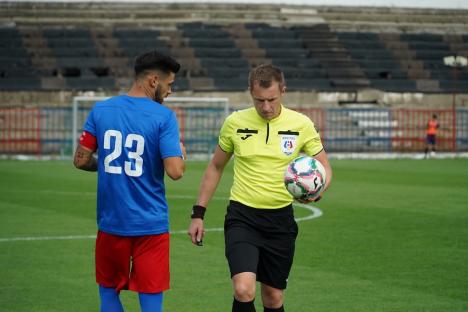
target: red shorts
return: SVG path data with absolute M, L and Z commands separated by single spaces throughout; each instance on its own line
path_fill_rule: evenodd
M 114 288 L 118 291 L 127 289 L 143 293 L 158 293 L 169 289 L 169 282 L 170 278 L 169 269 L 169 233 L 165 233 L 157 235 L 151 235 L 131 237 L 114 235 L 98 231 L 96 242 L 96 250 L 95 254 L 96 268 L 96 280 L 99 285 L 106 287 Z

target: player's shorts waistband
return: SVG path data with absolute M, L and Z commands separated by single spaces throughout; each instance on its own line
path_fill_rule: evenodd
M 294 212 L 291 204 L 285 207 L 276 209 L 262 209 L 250 207 L 235 201 L 230 201 L 225 219 L 225 231 L 233 226 L 246 226 L 256 231 L 273 235 L 290 235 L 297 236 L 297 225 L 294 219 Z
M 280 208 L 257 208 L 246 205 L 237 201 L 231 200 L 230 201 L 230 206 L 233 207 L 241 209 L 249 209 L 249 211 L 261 212 L 262 213 L 268 214 L 287 215 L 293 213 L 293 209 L 292 204 L 290 204 L 284 207 Z

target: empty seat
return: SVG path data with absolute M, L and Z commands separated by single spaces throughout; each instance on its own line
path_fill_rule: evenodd
M 186 78 L 176 77 L 175 81 L 173 85 L 172 90 L 176 92 L 179 91 L 184 91 L 189 90 L 189 82 Z
M 189 41 L 190 46 L 194 48 L 226 48 L 236 48 L 236 45 L 233 39 L 221 38 L 219 38 L 215 40 L 203 38 L 202 39 L 198 38 L 190 38 Z
M 222 67 L 237 68 L 249 68 L 249 64 L 246 59 L 238 58 L 229 58 L 225 59 L 219 58 L 205 58 L 201 60 L 200 61 L 200 62 L 203 68 L 207 67 L 212 68 Z
M 241 54 L 240 50 L 236 49 L 224 48 L 199 48 L 194 50 L 195 56 L 199 57 L 200 58 L 217 58 L 221 59 L 226 58 L 240 58 Z
M 249 69 L 247 68 L 240 68 L 218 67 L 212 67 L 210 68 L 206 68 L 206 74 L 211 77 L 218 79 L 237 78 L 246 79 L 247 75 L 248 75 Z
M 271 58 L 282 58 L 287 57 L 291 58 L 306 59 L 308 56 L 308 51 L 304 49 L 285 49 L 277 48 L 279 49 L 274 48 L 276 49 L 267 49 L 266 52 L 266 57 Z
M 424 34 L 418 34 L 406 33 L 400 35 L 400 38 L 405 41 L 412 41 L 431 42 L 442 42 L 443 40 L 443 35 L 437 34 L 432 34 L 428 33 Z
M 0 89 L 13 91 L 20 90 L 34 90 L 38 89 L 40 85 L 40 81 L 38 77 L 40 73 L 37 69 L 33 68 L 29 54 L 23 44 L 22 36 L 16 27 L 7 27 L 5 28 L 0 28 Z
M 67 57 L 69 56 L 65 57 L 58 58 L 56 62 L 59 68 L 64 67 L 72 67 L 72 66 L 84 68 L 96 67 L 100 67 L 105 65 L 105 63 L 103 59 L 99 57 L 95 56 L 88 56 L 90 57 L 83 56 L 79 57 L 73 56 Z
M 257 41 L 259 45 L 259 47 L 267 49 L 302 49 L 304 48 L 302 40 L 296 38 L 292 39 L 291 38 L 281 39 L 267 39 L 257 38 Z
M 415 81 L 400 79 L 402 80 L 391 79 L 387 80 L 383 79 L 372 79 L 371 82 L 371 86 L 384 91 L 399 92 L 413 92 L 417 91 L 416 85 Z
M 286 83 L 288 90 L 295 91 L 312 91 L 316 90 L 321 91 L 328 91 L 332 89 L 333 89 L 330 84 L 330 81 L 327 79 L 286 79 Z
M 46 38 L 60 38 L 65 39 L 84 38 L 88 38 L 89 36 L 89 29 L 85 28 L 74 28 L 58 27 L 56 28 L 49 28 L 44 30 L 43 33 Z
M 443 91 L 447 92 L 468 93 L 468 79 L 462 80 L 457 79 L 457 80 L 451 79 L 453 80 L 439 80 L 440 89 Z
M 43 30 L 43 35 L 50 49 L 57 59 L 72 57 L 86 58 L 89 57 L 98 57 L 99 55 L 92 38 L 89 29 L 85 28 L 49 28 Z
M 138 28 L 134 27 L 136 28 L 117 28 L 113 30 L 113 36 L 119 39 L 145 39 L 150 40 L 158 38 L 160 36 L 160 32 L 158 30 L 152 29 Z
M 7 78 L 0 78 L 0 90 L 11 91 L 34 91 L 40 89 L 40 79 L 35 77 L 20 77 L 22 78 L 14 77 L 9 77 Z
M 287 67 L 283 67 L 282 69 L 284 73 L 286 79 L 314 79 L 327 78 L 328 76 L 328 72 L 323 69 L 317 68 L 297 67 L 293 68 Z
M 32 78 L 36 77 L 36 78 L 40 76 L 40 71 L 37 69 L 30 67 L 11 67 L 4 69 L 0 69 L 0 77 L 5 78 Z
M 397 68 L 391 69 L 393 68 L 375 68 L 371 69 L 369 68 L 365 68 L 367 69 L 363 69 L 363 71 L 366 75 L 368 78 L 375 79 L 407 79 L 408 77 L 407 73 Z
M 244 91 L 248 89 L 248 84 L 246 76 L 245 78 L 227 79 L 216 79 L 215 78 L 214 83 L 216 90 L 221 91 Z
M 199 38 L 208 39 L 206 38 L 216 39 L 220 38 L 222 39 L 226 38 L 226 32 L 220 29 L 212 28 L 205 28 L 199 29 L 193 28 L 195 29 L 184 29 L 182 32 L 183 36 L 187 38 Z
M 86 78 L 80 77 L 72 78 L 74 77 L 69 77 L 65 79 L 65 88 L 69 90 L 79 90 L 83 91 L 92 90 L 114 90 L 116 87 L 115 81 L 112 77 L 96 78 Z

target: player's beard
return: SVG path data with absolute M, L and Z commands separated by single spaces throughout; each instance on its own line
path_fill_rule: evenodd
M 155 92 L 154 95 L 153 100 L 161 104 L 162 104 L 164 100 L 164 96 L 163 96 L 160 88 L 159 85 L 155 88 Z

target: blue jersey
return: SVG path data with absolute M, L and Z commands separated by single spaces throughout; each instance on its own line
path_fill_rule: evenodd
M 120 95 L 105 101 L 96 103 L 89 115 L 83 129 L 97 138 L 98 166 L 97 217 L 98 228 L 104 232 L 125 236 L 135 236 L 165 233 L 169 231 L 168 207 L 165 195 L 163 158 L 182 156 L 180 145 L 178 124 L 174 112 L 158 103 L 146 98 L 139 98 L 126 95 Z

